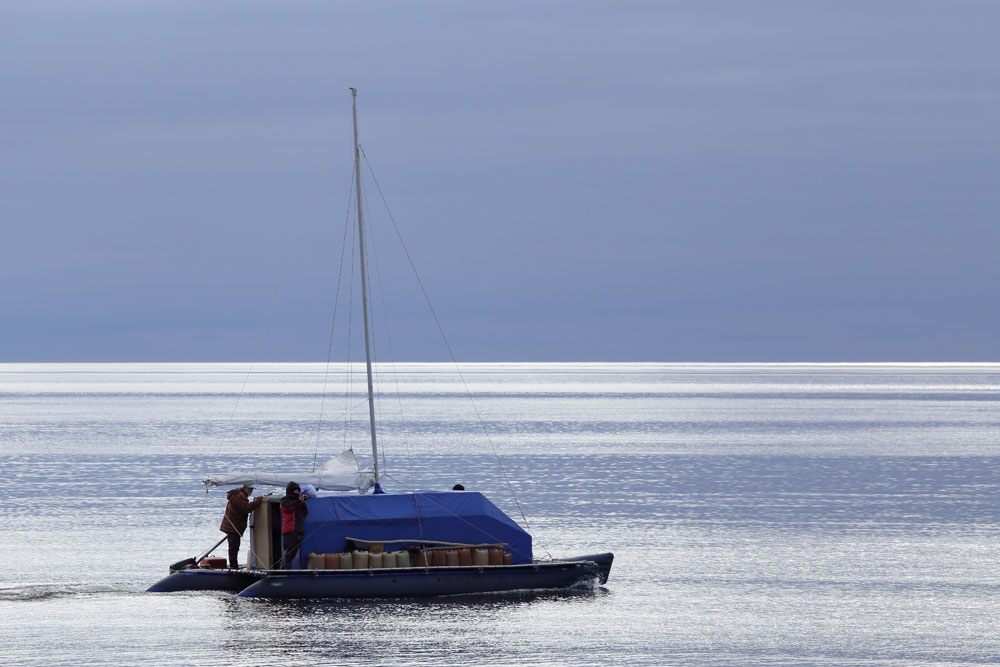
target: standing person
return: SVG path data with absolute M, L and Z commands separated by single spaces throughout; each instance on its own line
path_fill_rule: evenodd
M 250 502 L 249 497 L 253 490 L 253 486 L 245 485 L 239 488 L 230 490 L 227 494 L 227 504 L 220 530 L 227 535 L 229 550 L 229 567 L 236 570 L 239 566 L 238 557 L 242 536 L 246 530 L 249 514 L 262 504 L 263 497 L 259 497 Z
M 284 553 L 279 565 L 279 569 L 288 569 L 297 554 L 304 535 L 304 526 L 303 519 L 309 513 L 306 504 L 306 496 L 302 495 L 300 486 L 293 481 L 286 486 L 286 494 L 279 503 L 282 517 L 282 537 Z

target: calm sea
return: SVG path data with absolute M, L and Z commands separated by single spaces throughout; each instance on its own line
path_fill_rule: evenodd
M 1000 662 L 1000 365 L 471 364 L 462 366 L 403 364 L 382 376 L 382 437 L 389 488 L 449 488 L 456 482 L 483 492 L 518 519 L 517 496 L 535 540 L 536 555 L 560 557 L 609 550 L 617 555 L 608 585 L 595 591 L 484 596 L 433 600 L 268 602 L 238 599 L 226 594 L 145 594 L 144 588 L 165 575 L 168 564 L 208 548 L 217 538 L 225 493 L 203 490 L 203 474 L 253 468 L 305 469 L 350 445 L 362 459 L 369 450 L 363 429 L 367 414 L 357 368 L 301 364 L 0 365 L 0 369 L 0 562 L 0 663 L 9 664 L 299 665 L 456 664 L 950 665 Z

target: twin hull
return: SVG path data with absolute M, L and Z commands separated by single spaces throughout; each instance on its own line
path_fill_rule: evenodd
M 151 593 L 201 590 L 219 590 L 237 593 L 241 597 L 272 598 L 401 597 L 421 597 L 525 590 L 564 589 L 597 581 L 606 582 L 614 555 L 607 553 L 576 560 L 504 566 L 474 567 L 435 567 L 396 569 L 344 570 L 310 570 L 272 571 L 194 569 L 175 572 L 148 589 Z

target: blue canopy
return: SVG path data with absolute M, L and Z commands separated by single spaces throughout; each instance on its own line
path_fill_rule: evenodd
M 300 552 L 303 563 L 307 553 L 335 553 L 343 551 L 348 538 L 377 543 L 395 540 L 411 540 L 414 546 L 422 541 L 471 544 L 506 543 L 515 563 L 530 563 L 532 559 L 531 536 L 515 522 L 480 493 L 467 491 L 429 492 L 414 492 L 318 497 L 307 501 L 308 513 L 304 523 L 305 533 Z M 402 548 L 407 545 L 386 545 L 386 551 Z

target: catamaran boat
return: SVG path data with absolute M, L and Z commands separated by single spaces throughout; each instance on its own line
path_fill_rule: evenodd
M 169 575 L 149 588 L 149 592 L 216 590 L 257 598 L 417 597 L 590 587 L 607 582 L 614 554 L 602 553 L 563 559 L 537 559 L 533 552 L 531 534 L 479 492 L 462 490 L 386 492 L 381 488 L 369 330 L 369 314 L 357 114 L 357 92 L 352 87 L 356 202 L 372 460 L 372 470 L 361 470 L 350 448 L 313 471 L 284 473 L 250 472 L 208 476 L 205 487 L 231 486 L 284 487 L 291 481 L 328 493 L 308 499 L 301 548 L 285 569 L 282 562 L 281 520 L 278 496 L 266 496 L 248 520 L 249 559 L 245 567 L 230 570 L 226 559 L 209 557 L 225 538 L 199 557 L 182 560 L 169 566 Z

